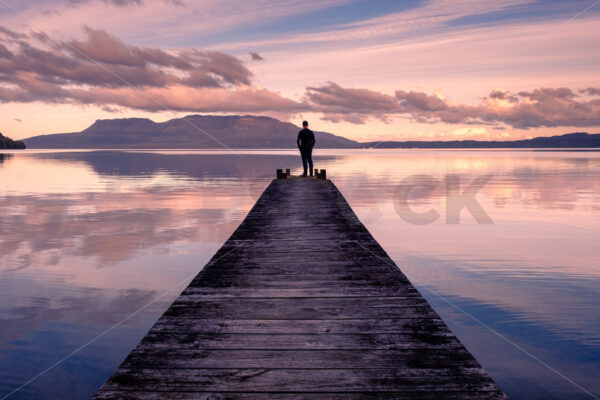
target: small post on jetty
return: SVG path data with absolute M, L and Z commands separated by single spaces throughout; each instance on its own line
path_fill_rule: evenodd
M 327 400 L 434 399 L 508 399 L 390 258 L 359 220 L 344 198 L 322 169 L 317 172 L 319 179 L 288 176 L 288 170 L 277 169 L 277 179 L 270 183 L 242 223 L 156 323 L 94 396 L 95 400 L 138 399 L 241 399 L 288 400 L 311 399 Z

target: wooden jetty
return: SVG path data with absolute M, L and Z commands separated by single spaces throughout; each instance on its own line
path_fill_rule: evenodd
M 504 394 L 397 267 L 358 219 L 334 184 L 321 172 L 318 178 L 294 178 L 279 170 L 279 179 L 272 181 L 239 227 L 158 321 L 93 398 L 98 400 L 119 399 L 266 399 L 296 400 L 305 399 L 332 400 L 353 399 L 507 399 Z

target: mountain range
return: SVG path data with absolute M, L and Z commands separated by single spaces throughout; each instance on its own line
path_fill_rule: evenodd
M 108 119 L 98 120 L 81 132 L 54 134 L 36 136 L 23 140 L 29 148 L 148 148 L 167 149 L 233 148 L 242 149 L 275 148 L 295 148 L 297 134 L 300 128 L 293 124 L 268 117 L 244 115 L 240 116 L 192 115 L 159 123 L 144 118 Z M 316 146 L 320 148 L 487 148 L 600 148 L 600 134 L 591 134 L 579 132 L 549 137 L 539 137 L 531 139 L 504 141 L 487 141 L 467 140 L 445 141 L 403 141 L 359 142 L 329 133 L 315 131 Z

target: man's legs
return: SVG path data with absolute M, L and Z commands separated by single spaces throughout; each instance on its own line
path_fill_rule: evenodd
M 303 176 L 306 176 L 307 174 L 307 166 L 308 168 L 307 161 L 307 153 L 306 149 L 300 149 L 302 159 L 303 169 L 304 169 Z M 313 166 L 312 165 L 312 161 L 311 162 L 311 166 Z M 312 168 L 313 167 L 311 167 L 311 170 L 312 172 Z
M 308 163 L 309 164 L 310 172 L 310 176 L 313 176 L 313 169 L 312 152 L 312 148 L 306 150 Z M 304 168 L 306 175 L 306 165 Z

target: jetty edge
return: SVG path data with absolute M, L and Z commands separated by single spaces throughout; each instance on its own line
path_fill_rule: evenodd
M 270 183 L 242 223 L 161 317 L 94 396 L 94 400 L 125 399 L 213 399 L 350 400 L 411 399 L 508 399 L 503 392 L 409 281 L 359 220 L 340 192 L 325 173 L 317 178 L 298 178 L 278 170 L 278 178 Z

